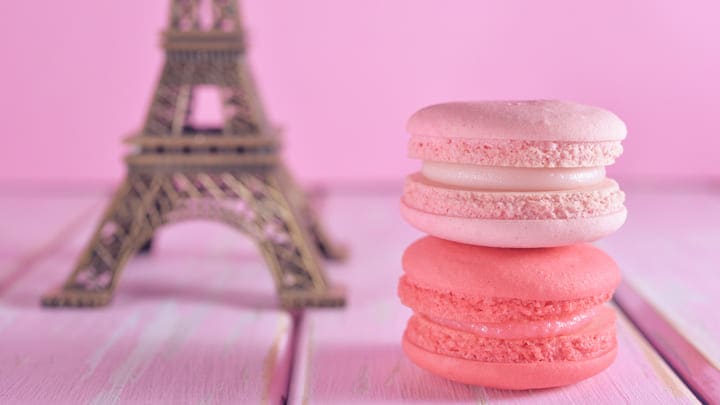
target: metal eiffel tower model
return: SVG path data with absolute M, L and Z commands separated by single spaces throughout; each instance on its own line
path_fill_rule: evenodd
M 277 133 L 267 122 L 245 59 L 245 44 L 236 0 L 171 0 L 169 28 L 163 34 L 163 46 L 167 56 L 142 131 L 126 140 L 136 148 L 126 159 L 128 171 L 74 270 L 61 288 L 45 295 L 41 302 L 47 306 L 103 306 L 110 302 L 124 265 L 137 250 L 148 245 L 155 231 L 165 223 L 198 218 L 222 221 L 256 241 L 272 274 L 282 305 L 287 308 L 345 305 L 342 288 L 331 288 L 321 268 L 318 252 L 329 258 L 340 258 L 342 251 L 334 247 L 323 232 L 310 206 L 282 163 L 279 154 L 280 145 Z M 193 91 L 199 85 L 217 86 L 223 96 L 223 127 L 215 129 L 199 129 L 188 124 Z M 210 27 L 202 27 L 200 8 L 203 4 L 211 9 Z

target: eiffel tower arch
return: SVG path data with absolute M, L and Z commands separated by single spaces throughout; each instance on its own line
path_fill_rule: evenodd
M 126 140 L 135 150 L 126 157 L 127 175 L 103 215 L 91 239 L 64 285 L 41 298 L 44 306 L 102 306 L 110 303 L 124 265 L 140 248 L 147 247 L 156 230 L 167 223 L 199 218 L 223 222 L 251 238 L 259 248 L 270 270 L 283 307 L 344 306 L 344 295 L 341 288 L 330 286 L 321 267 L 319 254 L 331 259 L 341 259 L 344 253 L 329 240 L 304 195 L 282 163 L 278 133 L 268 122 L 245 58 L 246 48 L 236 0 L 171 0 L 168 30 L 163 33 L 165 60 L 142 130 Z M 222 123 L 220 127 L 197 128 L 190 121 L 193 95 L 199 86 L 215 86 L 222 97 Z M 209 10 L 208 22 L 203 24 L 203 10 Z

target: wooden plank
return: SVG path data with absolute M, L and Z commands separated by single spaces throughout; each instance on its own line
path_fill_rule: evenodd
M 85 218 L 59 237 L 40 231 L 79 205 L 75 202 L 54 204 L 45 210 L 40 202 L 31 207 L 16 199 L 7 221 L 19 224 L 35 221 L 32 228 L 11 232 L 0 226 L 0 269 L 12 268 L 24 252 L 40 252 L 24 266 L 23 276 L 0 295 L 0 375 L 0 403 L 148 401 L 243 402 L 279 402 L 286 386 L 292 321 L 289 315 L 269 309 L 277 304 L 269 274 L 251 244 L 219 225 L 182 224 L 161 232 L 153 255 L 133 259 L 126 270 L 115 303 L 110 309 L 95 311 L 50 311 L 37 308 L 38 295 L 64 278 L 92 229 L 101 204 L 88 215 L 75 211 Z M 344 281 L 350 289 L 350 307 L 346 310 L 311 311 L 303 318 L 292 387 L 292 403 L 413 402 L 449 401 L 468 402 L 585 402 L 602 394 L 619 402 L 683 402 L 694 398 L 638 334 L 623 320 L 620 325 L 621 353 L 615 365 L 602 375 L 573 387 L 535 392 L 531 395 L 474 388 L 441 380 L 409 364 L 399 350 L 400 335 L 410 313 L 394 298 L 401 251 L 420 234 L 401 223 L 396 209 L 398 196 L 367 198 L 350 195 L 329 200 L 325 217 L 333 232 L 351 244 L 353 256 L 348 264 L 331 266 L 328 273 L 333 280 Z M 717 263 L 718 198 L 711 194 L 638 193 L 629 192 L 630 219 L 621 232 L 601 243 L 618 261 L 632 287 L 651 302 L 660 317 L 701 351 L 711 366 L 718 339 L 717 284 L 711 271 Z M 685 351 L 679 350 L 680 359 L 686 362 Z
M 328 202 L 326 216 L 335 234 L 352 237 L 350 262 L 331 271 L 333 279 L 342 281 L 350 287 L 349 308 L 340 311 L 308 310 L 301 321 L 290 395 L 290 404 L 434 403 L 624 403 L 697 403 L 695 397 L 625 318 L 621 317 L 618 325 L 619 353 L 617 361 L 606 371 L 596 377 L 572 386 L 555 389 L 515 392 L 473 387 L 444 380 L 420 369 L 407 360 L 400 348 L 401 335 L 411 312 L 400 304 L 395 292 L 397 280 L 401 273 L 400 254 L 419 234 L 401 223 L 397 211 L 397 196 L 383 198 L 333 198 Z
M 0 213 L 2 213 L 2 226 L 0 226 L 0 256 L 17 257 L 25 256 L 45 250 L 63 240 L 57 236 L 72 232 L 73 227 L 90 218 L 86 218 L 86 213 L 105 199 L 99 192 L 78 196 L 50 194 L 44 195 L 0 195 Z
M 577 384 L 556 389 L 525 391 L 508 391 L 475 387 L 452 382 L 433 375 L 411 364 L 402 352 L 399 343 L 409 311 L 390 311 L 399 304 L 392 299 L 365 309 L 351 309 L 346 314 L 310 313 L 302 322 L 291 389 L 291 404 L 431 403 L 435 402 L 464 404 L 491 403 L 515 404 L 532 403 L 564 404 L 611 403 L 699 403 L 690 391 L 624 317 L 620 317 L 618 325 L 619 352 L 616 362 L 606 371 L 597 376 Z
M 42 309 L 38 304 L 40 293 L 63 280 L 79 252 L 65 248 L 35 264 L 28 274 L 11 287 L 0 299 L 0 390 L 0 403 L 280 403 L 287 390 L 293 320 L 287 313 L 274 309 L 277 302 L 271 277 L 258 253 L 240 236 L 222 226 L 188 223 L 172 227 L 160 235 L 152 255 L 134 258 L 126 268 L 114 301 L 110 307 L 99 309 Z M 70 246 L 82 246 L 93 225 L 88 225 L 69 241 Z
M 99 207 L 104 200 L 100 193 L 79 195 L 32 193 L 15 195 L 9 194 L 0 196 L 0 211 L 4 216 L 4 223 L 0 230 L 0 256 L 4 259 L 0 263 L 0 296 L 26 275 L 37 263 L 50 254 L 68 245 L 68 239 L 77 233 L 78 229 L 89 226 L 99 213 Z
M 656 190 L 632 190 L 628 194 L 629 217 L 625 226 L 617 233 L 598 243 L 615 258 L 622 270 L 628 287 L 625 294 L 620 290 L 618 297 L 646 335 L 660 347 L 664 354 L 699 395 L 709 401 L 720 402 L 720 312 L 716 310 L 720 305 L 720 283 L 717 278 L 720 266 L 720 194 L 715 190 L 702 190 L 679 192 Z
M 673 368 L 690 388 L 702 399 L 708 403 L 720 401 L 720 371 L 716 368 L 689 342 L 661 315 L 629 285 L 623 283 L 615 295 L 615 300 L 618 304 L 640 330 L 644 332 L 645 336 L 653 346 Z

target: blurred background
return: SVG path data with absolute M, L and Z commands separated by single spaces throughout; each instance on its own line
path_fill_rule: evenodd
M 720 176 L 716 155 L 720 142 L 720 47 L 719 2 L 707 0 L 687 1 L 652 0 L 585 2 L 570 1 L 384 0 L 341 1 L 331 0 L 244 0 L 244 18 L 250 37 L 250 60 L 272 121 L 285 128 L 286 158 L 301 181 L 336 184 L 397 182 L 418 164 L 405 158 L 405 120 L 415 110 L 430 103 L 461 99 L 561 98 L 609 108 L 623 118 L 629 129 L 625 155 L 609 172 L 622 179 L 685 182 Z M 120 140 L 141 126 L 162 61 L 158 32 L 166 25 L 167 1 L 137 0 L 0 1 L 0 47 L 3 51 L 0 76 L 2 137 L 0 181 L 7 183 L 114 183 L 125 173 L 121 158 L 128 151 Z M 199 97 L 198 121 L 219 117 L 219 102 L 210 90 Z

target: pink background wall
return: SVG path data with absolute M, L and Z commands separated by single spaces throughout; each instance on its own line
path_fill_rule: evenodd
M 287 158 L 304 180 L 395 180 L 418 165 L 405 158 L 404 120 L 416 109 L 428 103 L 455 99 L 564 98 L 607 107 L 625 119 L 630 129 L 625 155 L 611 171 L 623 177 L 682 178 L 720 175 L 717 152 L 720 147 L 720 30 L 720 7 L 716 1 L 616 0 L 597 2 L 558 1 L 400 0 L 245 0 L 245 17 L 251 36 L 251 59 L 271 117 L 286 128 Z M 167 2 L 139 0 L 71 0 L 65 1 L 0 1 L 0 90 L 0 122 L 2 129 L 0 153 L 0 181 L 33 180 L 113 181 L 123 174 L 121 138 L 141 124 L 161 62 L 157 32 L 165 24 Z

